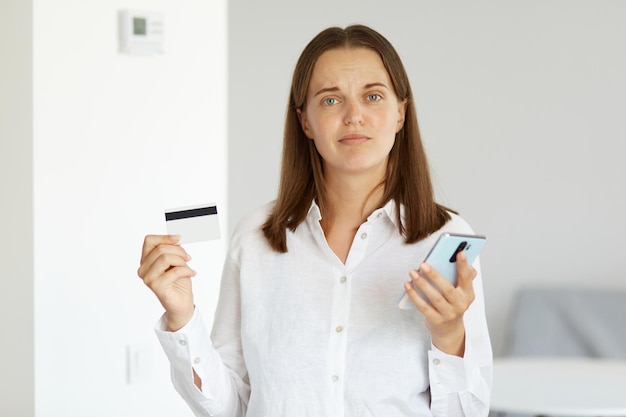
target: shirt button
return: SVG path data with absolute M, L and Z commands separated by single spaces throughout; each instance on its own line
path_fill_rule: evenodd
M 434 359 L 433 362 L 434 365 L 440 365 L 441 362 L 440 359 Z
M 186 346 L 187 344 L 188 343 L 184 340 L 179 340 L 179 344 L 182 346 Z
M 340 283 L 342 283 L 342 284 L 346 282 L 347 281 L 347 277 L 346 276 L 342 276 L 340 279 Z
M 376 217 L 379 218 L 381 218 L 383 215 L 383 213 L 381 212 L 379 212 Z
M 343 331 L 343 327 L 341 326 L 337 326 L 335 330 L 336 330 L 337 333 L 339 333 Z
M 193 364 L 199 364 L 201 361 L 202 360 L 198 357 L 196 357 L 193 362 L 195 363 Z
M 333 382 L 337 382 L 339 379 L 340 378 L 336 375 L 333 375 L 331 378 L 331 379 Z
M 360 239 L 364 239 L 363 240 L 367 238 L 367 233 L 362 233 L 360 237 L 362 238 Z

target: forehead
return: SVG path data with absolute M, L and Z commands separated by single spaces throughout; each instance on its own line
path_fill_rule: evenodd
M 339 49 L 332 49 L 321 54 L 314 66 L 310 82 L 310 88 L 322 86 L 327 87 L 327 84 L 339 84 L 353 80 L 357 82 L 361 81 L 365 83 L 380 82 L 389 83 L 389 75 L 385 67 L 381 58 L 377 52 L 366 48 L 341 48 Z

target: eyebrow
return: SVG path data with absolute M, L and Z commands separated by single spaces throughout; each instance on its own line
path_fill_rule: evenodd
M 318 91 L 314 94 L 314 97 L 319 95 L 324 94 L 328 92 L 334 92 L 339 91 L 339 88 L 337 87 L 331 87 L 327 88 L 323 88 Z
M 339 88 L 335 86 L 335 87 L 322 88 L 314 94 L 314 97 L 319 95 L 322 94 L 330 92 L 335 92 L 339 91 Z M 364 89 L 369 89 L 375 87 L 382 87 L 386 89 L 389 89 L 389 87 L 383 83 L 376 82 L 374 83 L 365 84 Z

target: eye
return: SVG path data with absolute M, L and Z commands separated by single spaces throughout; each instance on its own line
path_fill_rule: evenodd
M 328 97 L 330 98 L 326 98 L 323 100 L 323 104 L 329 106 L 333 105 L 337 103 L 337 99 L 332 97 Z
M 381 95 L 376 93 L 372 93 L 367 95 L 367 100 L 373 102 L 378 101 L 382 99 L 382 97 Z

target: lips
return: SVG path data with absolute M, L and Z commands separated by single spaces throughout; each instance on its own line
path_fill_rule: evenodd
M 367 136 L 363 134 L 348 134 L 343 136 L 342 136 L 339 141 L 341 143 L 350 145 L 351 144 L 358 144 L 363 143 L 371 139 Z

